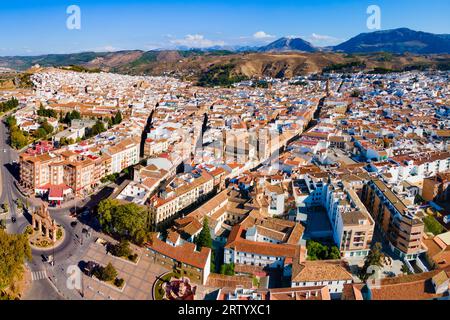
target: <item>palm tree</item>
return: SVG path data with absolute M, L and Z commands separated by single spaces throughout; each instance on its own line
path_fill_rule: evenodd
M 372 274 L 367 273 L 370 266 L 374 266 L 383 267 L 384 265 L 383 260 L 384 262 L 385 256 L 382 252 L 382 246 L 381 244 L 377 242 L 371 249 L 368 254 L 365 258 L 364 266 L 362 268 L 360 272 L 360 278 L 364 281 L 366 281 Z

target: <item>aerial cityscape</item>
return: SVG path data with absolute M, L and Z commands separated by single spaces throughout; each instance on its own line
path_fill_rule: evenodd
M 250 26 L 225 28 L 222 21 L 233 7 L 258 12 L 273 10 L 273 14 L 316 13 L 320 9 L 326 17 L 344 9 L 338 0 L 314 5 L 304 1 L 273 4 L 201 3 L 167 5 L 158 1 L 130 1 L 61 3 L 31 1 L 27 10 L 23 4 L 7 4 L 0 14 L 0 25 L 31 12 L 44 15 L 38 30 L 12 29 L 0 43 L 0 300 L 104 300 L 249 301 L 302 300 L 450 300 L 450 31 L 450 4 L 432 0 L 422 20 L 409 21 L 420 15 L 425 1 L 411 1 L 401 14 L 390 1 L 378 1 L 378 5 L 359 1 L 344 1 L 360 15 L 341 24 L 332 20 L 325 23 L 331 35 L 314 32 L 313 19 L 277 25 L 260 20 L 247 11 Z M 123 9 L 124 20 L 134 24 L 152 5 L 177 18 L 183 11 L 195 20 L 188 26 L 157 27 L 158 20 L 149 23 L 149 39 L 125 26 L 104 28 L 90 21 L 101 7 L 111 19 Z M 203 314 L 186 304 L 178 314 Z M 42 31 L 47 35 L 41 42 L 30 39 Z M 212 14 L 203 24 L 194 19 Z M 215 310 L 205 309 L 203 316 L 210 317 Z M 259 312 L 270 314 L 269 304 Z M 121 44 L 122 32 L 130 38 Z M 245 308 L 235 314 L 249 314 Z M 224 34 L 215 31 L 222 25 Z

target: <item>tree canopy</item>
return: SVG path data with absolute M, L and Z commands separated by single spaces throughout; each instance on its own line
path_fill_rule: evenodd
M 13 148 L 20 149 L 24 147 L 28 144 L 28 137 L 27 139 L 28 134 L 23 131 L 17 126 L 17 122 L 16 118 L 12 115 L 10 115 L 4 120 L 10 132 L 10 144 Z
M 235 276 L 235 266 L 232 262 L 231 264 L 222 264 L 220 268 L 220 274 L 233 276 L 234 274 Z
M 94 273 L 96 277 L 100 279 L 102 281 L 111 281 L 115 280 L 118 274 L 117 271 L 111 263 L 107 263 L 109 264 L 105 267 L 100 266 L 96 269 Z
M 27 260 L 31 260 L 31 249 L 29 245 L 27 235 L 15 235 L 6 233 L 5 231 L 0 229 L 0 292 L 12 286 L 16 281 L 22 277 L 24 269 L 23 265 Z
M 41 103 L 40 106 L 38 110 L 37 111 L 37 115 L 42 117 L 51 118 L 57 118 L 58 115 L 56 111 L 52 109 L 46 109 Z
M 0 112 L 6 112 L 11 110 L 17 107 L 18 107 L 19 103 L 17 99 L 14 97 L 13 96 L 10 100 L 0 103 Z
M 118 111 L 114 117 L 113 120 L 113 124 L 120 124 L 122 121 L 122 115 L 120 111 Z
M 327 246 L 315 241 L 309 240 L 307 243 L 308 259 L 311 260 L 336 260 L 341 258 L 339 249 L 335 246 L 330 246 L 332 247 Z
M 148 229 L 148 212 L 146 208 L 133 203 L 122 204 L 118 201 L 113 199 L 105 199 L 100 202 L 97 211 L 99 222 L 103 231 L 118 237 L 121 239 L 127 239 L 133 241 L 134 243 L 141 244 L 145 242 Z
M 203 221 L 203 227 L 201 231 L 195 240 L 198 250 L 202 247 L 212 248 L 212 241 L 209 226 L 208 219 L 206 216 Z
M 67 112 L 65 116 L 62 120 L 62 122 L 70 125 L 72 120 L 79 119 L 81 119 L 81 114 L 76 110 L 71 111 L 73 112 Z M 60 120 L 61 122 L 61 119 Z
M 120 257 L 127 257 L 133 253 L 130 247 L 129 241 L 125 240 L 121 240 L 118 244 L 111 246 L 110 251 L 113 255 Z
M 368 273 L 368 270 L 370 266 L 374 266 L 383 267 L 384 263 L 383 262 L 385 256 L 382 252 L 382 246 L 381 244 L 377 242 L 371 249 L 368 254 L 365 258 L 364 264 L 361 270 L 360 271 L 360 278 L 364 281 L 366 281 L 372 274 Z
M 97 121 L 92 128 L 90 128 L 86 134 L 86 137 L 89 138 L 97 135 L 106 131 L 106 129 L 105 125 L 102 120 L 97 120 Z

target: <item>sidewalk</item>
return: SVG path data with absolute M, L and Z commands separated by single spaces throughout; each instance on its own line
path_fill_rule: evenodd
M 83 207 L 85 203 L 89 201 L 91 197 L 88 197 L 83 199 L 79 198 L 75 198 L 71 200 L 65 202 L 55 207 L 48 207 L 49 211 L 58 211 L 64 209 L 68 209 L 72 208 L 76 206 L 79 207 Z M 27 198 L 29 206 L 36 207 L 40 206 L 43 200 L 40 199 L 34 196 L 33 197 L 29 197 Z

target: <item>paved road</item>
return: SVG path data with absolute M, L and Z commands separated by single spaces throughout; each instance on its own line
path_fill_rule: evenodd
M 66 235 L 61 245 L 53 250 L 32 250 L 33 259 L 28 264 L 29 269 L 35 277 L 30 289 L 24 298 L 27 299 L 75 299 L 80 296 L 75 292 L 66 289 L 65 285 L 67 277 L 66 272 L 68 266 L 73 263 L 77 263 L 78 255 L 80 258 L 94 237 L 93 232 L 90 232 L 92 236 L 88 238 L 82 231 L 86 226 L 79 222 L 73 228 L 70 223 L 76 220 L 70 216 L 70 208 L 51 208 L 51 214 L 58 224 L 64 227 Z M 29 214 L 21 214 L 17 212 L 15 202 L 19 199 L 26 204 L 27 198 L 23 196 L 14 184 L 18 175 L 18 166 L 14 164 L 18 159 L 18 153 L 8 145 L 8 130 L 2 120 L 0 121 L 0 204 L 7 203 L 9 207 L 9 212 L 6 217 L 7 221 L 7 232 L 17 234 L 23 232 L 27 225 L 29 225 L 31 218 Z M 42 254 L 54 256 L 55 265 L 53 266 L 42 261 Z M 11 218 L 16 217 L 16 223 L 12 223 Z M 95 205 L 98 201 L 94 201 L 91 205 Z

